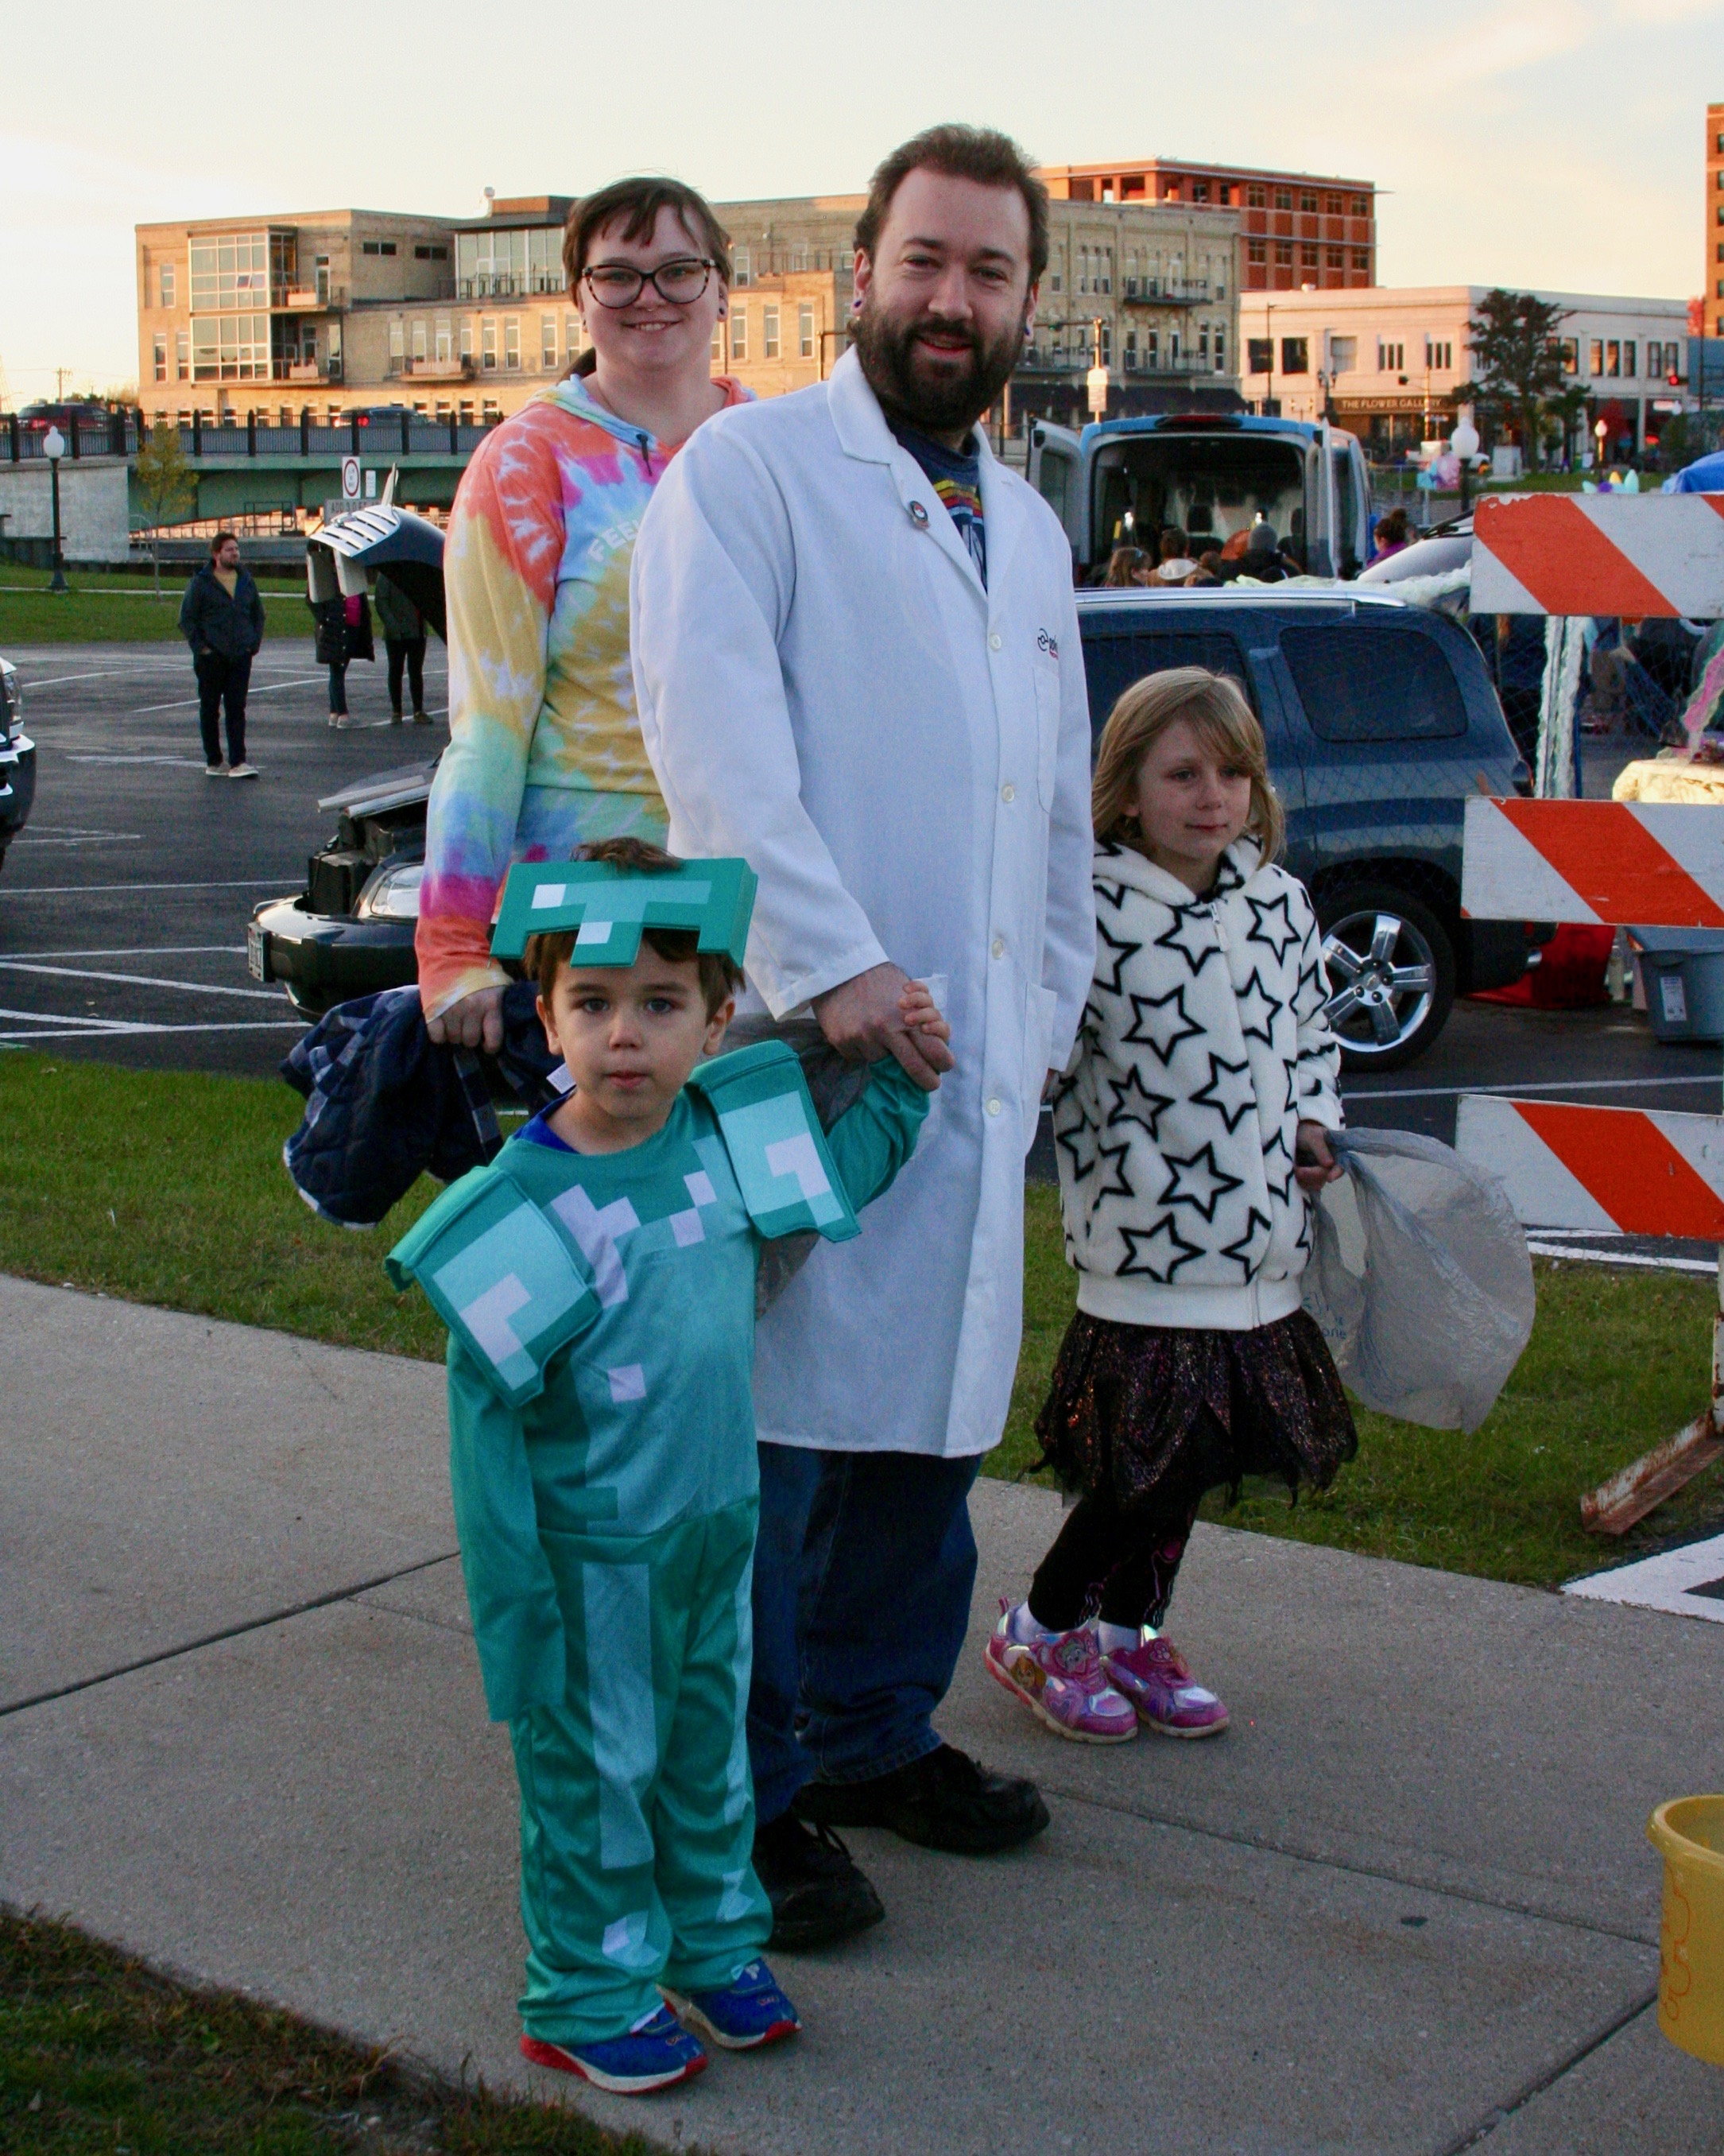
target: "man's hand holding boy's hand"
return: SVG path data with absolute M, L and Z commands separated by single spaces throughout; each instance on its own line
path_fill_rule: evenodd
M 826 1039 L 849 1061 L 864 1064 L 891 1054 L 915 1082 L 929 1092 L 937 1090 L 942 1073 L 955 1066 L 948 1045 L 950 1029 L 928 1001 L 936 1024 L 911 1027 L 901 1014 L 900 1000 L 906 992 L 919 987 L 890 963 L 881 964 L 813 998 L 813 1010 Z
M 899 998 L 899 1014 L 901 1025 L 926 1050 L 928 1043 L 937 1043 L 944 1050 L 951 1039 L 951 1025 L 939 1010 L 926 984 L 913 979 L 906 982 Z M 938 1090 L 940 1064 L 934 1055 L 926 1057 L 934 1073 L 932 1085 L 926 1090 Z M 947 1052 L 945 1067 L 950 1067 L 951 1059 Z

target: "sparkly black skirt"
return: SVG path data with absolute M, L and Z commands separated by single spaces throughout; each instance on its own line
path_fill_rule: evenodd
M 1079 1311 L 1068 1328 L 1036 1426 L 1048 1464 L 1069 1490 L 1109 1497 L 1130 1510 L 1177 1489 L 1238 1487 L 1248 1477 L 1274 1477 L 1289 1487 L 1323 1487 L 1357 1450 L 1357 1431 L 1338 1374 L 1318 1327 L 1304 1311 L 1248 1331 L 1163 1328 L 1102 1320 Z

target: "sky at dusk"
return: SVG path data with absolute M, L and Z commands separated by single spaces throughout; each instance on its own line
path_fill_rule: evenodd
M 1371 179 L 1379 186 L 1379 279 L 1386 285 L 1476 283 L 1684 298 L 1699 291 L 1724 229 L 1705 224 L 1704 104 L 1724 97 L 1724 0 L 1475 0 L 1169 4 L 1169 0 L 959 0 L 697 6 L 675 0 L 625 10 L 537 0 L 273 8 L 87 0 L 71 18 L 39 4 L 8 20 L 8 107 L 0 146 L 0 388 L 12 403 L 54 393 L 56 367 L 79 386 L 121 384 L 136 375 L 132 226 L 141 221 L 351 207 L 476 215 L 483 194 L 578 193 L 629 170 L 670 170 L 714 198 L 859 192 L 883 151 L 935 120 L 1000 126 L 1049 163 L 1165 155 Z

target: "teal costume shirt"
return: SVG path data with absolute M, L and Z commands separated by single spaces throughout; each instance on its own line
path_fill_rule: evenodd
M 522 1798 L 522 1905 L 530 1952 L 522 2014 L 530 2034 L 566 2045 L 618 2034 L 654 2004 L 659 1978 L 680 1989 L 721 1984 L 766 1941 L 771 1914 L 748 1862 L 753 1830 L 745 1730 L 750 1655 L 749 1592 L 758 1482 L 752 1389 L 757 1269 L 764 1240 L 812 1228 L 836 1237 L 856 1233 L 854 1213 L 888 1187 L 914 1148 L 928 1099 L 890 1060 L 872 1066 L 861 1096 L 823 1136 L 791 1051 L 769 1042 L 701 1065 L 654 1137 L 621 1152 L 585 1156 L 516 1137 L 493 1163 L 450 1187 L 390 1255 L 392 1277 L 418 1280 L 451 1326 L 448 1370 L 454 1513 L 488 1707 L 511 1727 Z

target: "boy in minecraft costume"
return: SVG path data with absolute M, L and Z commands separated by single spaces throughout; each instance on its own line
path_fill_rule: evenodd
M 856 1211 L 887 1187 L 913 1151 L 928 1098 L 890 1059 L 870 1068 L 860 1097 L 824 1133 L 793 1053 L 776 1040 L 716 1056 L 733 1007 L 756 880 L 741 860 L 678 861 L 635 839 L 614 839 L 571 863 L 518 865 L 510 872 L 492 947 L 536 976 L 547 1040 L 567 1063 L 572 1091 L 438 1199 L 387 1261 L 398 1287 L 417 1281 L 446 1323 L 454 1510 L 487 1705 L 511 1728 L 521 1799 L 521 1902 L 528 1949 L 521 2047 L 527 2058 L 626 2093 L 661 2087 L 700 2070 L 706 2054 L 669 2007 L 726 2048 L 746 2049 L 795 2032 L 798 2018 L 760 1957 L 772 1918 L 751 1864 L 754 1814 L 746 1740 L 757 1471 L 751 1387 L 757 1263 L 764 1240 L 810 1230 L 835 1240 L 857 1235 Z M 949 1031 L 923 987 L 910 986 L 905 1019 L 942 1040 Z

